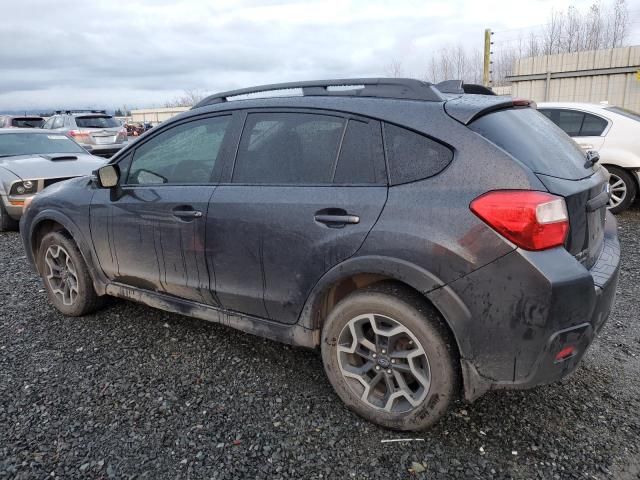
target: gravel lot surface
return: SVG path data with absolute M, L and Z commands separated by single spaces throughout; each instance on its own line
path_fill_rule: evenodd
M 28 268 L 17 233 L 0 233 L 0 479 L 11 478 L 146 478 L 150 479 L 197 478 L 543 478 L 640 478 L 640 211 L 636 209 L 618 216 L 624 261 L 615 311 L 575 375 L 565 382 L 528 391 L 491 392 L 470 406 L 459 402 L 435 428 L 420 435 L 424 442 L 380 443 L 384 439 L 406 438 L 413 435 L 385 431 L 361 420 L 344 408 L 325 378 L 319 354 L 274 343 L 220 326 L 155 310 L 119 300 L 97 314 L 78 319 L 63 317 L 49 305 L 38 277 Z

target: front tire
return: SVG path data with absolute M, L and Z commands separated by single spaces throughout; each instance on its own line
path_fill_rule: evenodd
M 13 231 L 18 230 L 18 221 L 9 216 L 3 202 L 0 198 L 0 231 Z
M 73 240 L 61 232 L 51 232 L 44 236 L 39 247 L 37 260 L 40 273 L 49 299 L 56 309 L 67 316 L 83 316 L 96 310 L 102 305 L 102 298 L 96 294 L 87 266 L 77 246 Z
M 608 205 L 608 209 L 615 214 L 619 213 L 626 209 L 634 202 L 637 192 L 637 188 L 635 180 L 629 172 L 620 168 L 612 166 L 605 166 L 611 175 L 609 182 L 611 189 L 611 197 Z
M 325 370 L 330 382 L 338 395 L 349 408 L 367 420 L 387 428 L 399 430 L 422 430 L 429 427 L 442 417 L 458 393 L 459 378 L 457 349 L 438 312 L 416 293 L 393 284 L 381 284 L 365 290 L 358 290 L 340 301 L 330 313 L 323 328 L 321 349 Z

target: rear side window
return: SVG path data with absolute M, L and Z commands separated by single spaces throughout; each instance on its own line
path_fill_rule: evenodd
M 77 126 L 80 128 L 111 128 L 120 126 L 118 122 L 113 118 L 109 116 L 84 116 L 80 117 L 75 118 Z
M 11 124 L 13 127 L 26 128 L 39 128 L 43 125 L 44 121 L 41 117 L 33 117 L 31 118 L 14 118 L 11 120 Z
M 384 137 L 388 163 L 390 183 L 394 185 L 415 181 L 433 176 L 441 172 L 453 160 L 453 151 L 446 146 L 415 132 L 389 124 L 384 124 Z
M 59 116 L 57 117 L 55 117 L 53 123 L 51 127 L 53 129 L 62 128 L 64 125 L 64 121 L 63 117 Z
M 236 183 L 263 184 L 330 184 L 332 180 L 339 144 L 343 133 L 345 119 L 326 115 L 299 113 L 255 113 L 248 115 L 242 135 L 235 164 L 232 181 Z
M 608 123 L 607 121 L 595 115 L 586 114 L 580 131 L 580 136 L 600 136 L 604 131 Z
M 379 122 L 368 122 L 350 119 L 348 123 L 340 150 L 340 154 L 334 176 L 334 183 L 341 184 L 361 184 L 386 183 L 383 149 Z
M 540 112 L 548 118 L 570 136 L 574 137 L 589 136 L 601 136 L 607 126 L 608 122 L 604 119 L 592 114 L 574 110 L 562 109 L 541 109 Z
M 544 115 L 532 108 L 520 108 L 503 110 L 488 114 L 470 124 L 469 128 L 480 134 L 530 168 L 533 172 L 561 178 L 577 180 L 591 175 L 594 171 L 592 167 L 585 168 L 585 153 L 567 135 Z

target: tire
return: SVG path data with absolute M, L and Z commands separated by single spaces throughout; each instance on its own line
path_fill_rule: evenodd
M 87 266 L 75 242 L 62 232 L 51 232 L 44 236 L 40 244 L 37 257 L 38 267 L 49 299 L 56 309 L 67 316 L 83 316 L 96 310 L 102 306 L 103 299 L 96 294 Z
M 339 302 L 330 313 L 323 328 L 321 348 L 324 367 L 329 380 L 338 395 L 351 410 L 369 421 L 393 430 L 424 430 L 431 426 L 443 416 L 450 404 L 459 394 L 459 358 L 455 342 L 437 311 L 415 292 L 393 284 L 378 284 L 367 289 L 355 291 Z M 371 340 L 373 331 L 372 318 L 378 332 L 391 331 L 401 332 L 384 349 L 385 335 L 377 335 L 376 346 Z M 354 343 L 354 333 L 366 340 Z M 369 382 L 375 385 L 368 392 L 364 384 Z M 411 352 L 412 360 L 401 358 Z M 408 396 L 397 391 L 408 392 Z M 361 353 L 349 353 L 353 350 Z
M 605 166 L 611 175 L 610 181 L 612 197 L 608 205 L 609 210 L 615 214 L 619 213 L 626 209 L 634 202 L 637 192 L 637 186 L 635 180 L 629 172 L 621 168 L 612 166 Z M 619 202 L 616 197 L 620 198 Z
M 6 209 L 2 200 L 0 198 L 0 231 L 14 231 L 18 230 L 19 222 L 8 215 Z

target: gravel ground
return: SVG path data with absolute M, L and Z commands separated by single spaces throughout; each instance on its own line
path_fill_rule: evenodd
M 382 439 L 404 438 L 409 435 L 386 431 L 358 419 L 341 404 L 325 378 L 318 353 L 274 343 L 220 326 L 155 310 L 119 300 L 97 314 L 78 319 L 63 317 L 49 306 L 38 278 L 29 270 L 17 233 L 0 234 L 0 478 L 145 478 L 152 479 L 177 478 L 545 478 L 640 478 L 640 307 L 640 211 L 636 209 L 619 216 L 624 264 L 614 313 L 577 372 L 569 381 L 528 391 L 491 392 L 470 406 L 459 402 L 435 428 L 420 435 L 425 441 L 405 443 L 381 443 Z

